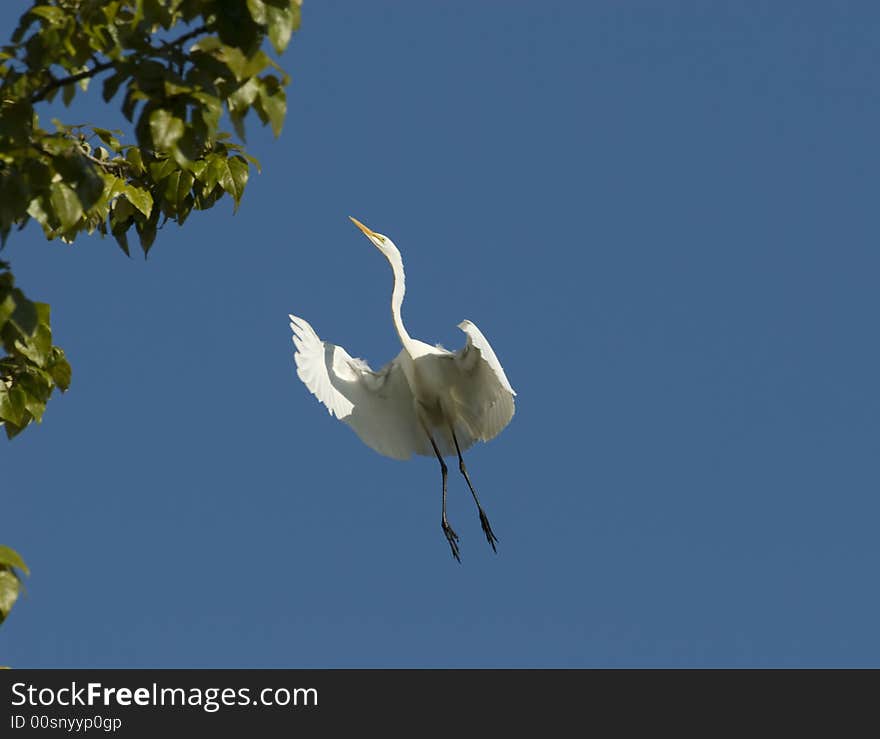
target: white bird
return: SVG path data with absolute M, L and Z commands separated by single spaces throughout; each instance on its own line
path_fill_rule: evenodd
M 474 323 L 466 320 L 457 325 L 466 335 L 465 347 L 454 353 L 412 338 L 404 326 L 400 313 L 405 291 L 405 278 L 401 255 L 394 242 L 350 217 L 354 223 L 390 262 L 394 279 L 391 301 L 392 321 L 404 350 L 376 373 L 363 360 L 353 358 L 341 347 L 320 339 L 307 320 L 289 315 L 296 351 L 294 357 L 299 378 L 330 413 L 349 425 L 366 445 L 383 455 L 402 460 L 417 454 L 438 457 L 442 476 L 442 528 L 455 559 L 461 562 L 457 535 L 448 523 L 446 511 L 447 467 L 443 457 L 457 454 L 461 471 L 476 502 L 483 531 L 494 551 L 497 540 L 467 472 L 462 453 L 477 441 L 489 441 L 502 431 L 513 417 L 515 392 L 488 341 Z

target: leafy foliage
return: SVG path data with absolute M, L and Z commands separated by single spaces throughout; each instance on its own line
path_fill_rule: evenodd
M 22 588 L 20 572 L 29 575 L 29 570 L 18 553 L 9 547 L 0 545 L 0 624 L 4 621 L 18 598 Z
M 152 247 L 159 229 L 168 219 L 182 225 L 194 210 L 207 210 L 228 194 L 237 211 L 255 160 L 219 126 L 224 111 L 241 141 L 245 141 L 245 117 L 252 111 L 279 136 L 285 119 L 288 76 L 263 49 L 266 41 L 280 55 L 300 22 L 300 0 L 38 0 L 22 17 L 8 44 L 0 47 L 0 249 L 14 228 L 22 228 L 32 219 L 39 223 L 47 238 L 72 243 L 80 233 L 111 235 L 128 256 L 132 238 L 146 256 Z M 7 356 L 0 358 L 0 417 L 10 438 L 34 420 L 39 421 L 53 388 L 67 389 L 71 374 L 62 350 L 52 346 L 48 305 L 29 301 L 14 285 L 7 263 L 0 272 L 0 333 Z M 103 101 L 119 101 L 124 116 L 133 125 L 134 143 L 124 143 L 124 133 L 89 124 L 69 125 L 53 118 L 51 131 L 42 127 L 36 107 L 59 96 L 66 106 L 100 79 Z
M 63 391 L 70 385 L 71 369 L 61 349 L 52 345 L 49 305 L 42 303 L 33 303 L 14 285 L 13 277 L 6 264 L 0 261 L 0 341 L 6 354 L 0 360 L 0 420 L 8 437 L 12 438 L 34 420 L 41 421 L 47 400 L 56 386 Z

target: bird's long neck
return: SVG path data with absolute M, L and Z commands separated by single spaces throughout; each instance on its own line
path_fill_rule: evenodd
M 391 309 L 393 322 L 403 347 L 411 353 L 414 343 L 403 323 L 401 312 L 401 308 L 405 293 L 405 276 L 401 257 L 397 249 L 385 254 L 392 268 L 394 279 L 394 283 L 391 300 Z

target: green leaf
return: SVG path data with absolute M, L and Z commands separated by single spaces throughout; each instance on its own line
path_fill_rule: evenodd
M 16 551 L 5 545 L 0 545 L 0 565 L 17 568 L 29 576 L 30 572 L 27 566 L 21 557 Z
M 30 336 L 15 341 L 15 347 L 38 367 L 42 368 L 46 366 L 52 349 L 50 321 L 50 307 L 47 303 L 32 302 L 37 315 L 37 326 Z
M 248 9 L 253 19 L 257 24 L 264 25 L 266 22 L 266 10 L 265 6 L 261 0 L 247 0 Z
M 12 439 L 20 433 L 26 428 L 27 424 L 19 425 L 14 424 L 9 421 L 2 425 L 8 439 Z
M 118 152 L 121 147 L 119 140 L 114 136 L 112 132 L 106 129 L 96 127 L 92 130 L 99 136 L 101 140 L 115 151 Z
M 38 322 L 48 328 L 50 326 L 51 312 L 51 308 L 49 304 L 35 301 L 34 305 L 37 312 Z
M 149 59 L 138 63 L 132 67 L 132 73 L 134 77 L 138 88 L 150 98 L 157 101 L 161 99 L 165 81 L 167 77 L 171 74 L 170 70 L 163 64 L 155 60 Z
M 248 54 L 258 49 L 262 39 L 262 30 L 259 25 L 255 23 L 244 3 L 239 0 L 214 0 L 215 10 L 215 17 L 214 24 L 220 38 L 223 43 L 242 49 Z
M 103 81 L 102 96 L 105 102 L 109 102 L 116 94 L 121 84 L 128 76 L 128 69 L 123 70 L 121 69 Z
M 17 351 L 30 360 L 39 367 L 43 367 L 47 362 L 51 348 L 51 332 L 46 324 L 40 323 L 34 333 L 29 337 L 25 337 L 16 341 L 14 345 Z
M 62 9 L 57 7 L 46 5 L 42 5 L 31 8 L 29 12 L 30 14 L 35 15 L 46 20 L 53 25 L 57 25 L 62 23 L 65 21 L 66 15 Z
M 76 86 L 72 83 L 62 86 L 62 100 L 65 107 L 69 107 L 75 96 L 76 92 Z
M 206 138 L 201 121 L 197 121 L 195 125 L 186 127 L 184 134 L 178 142 L 176 149 L 173 154 L 175 160 L 180 167 L 188 170 L 192 169 L 194 161 L 200 158 L 204 151 Z
M 137 104 L 149 98 L 144 94 L 130 85 L 127 90 L 122 102 L 122 112 L 128 121 L 132 121 Z
M 216 165 L 218 173 L 217 181 L 223 189 L 233 197 L 235 204 L 234 210 L 237 210 L 248 179 L 249 172 L 247 163 L 241 158 L 236 156 L 228 159 L 220 159 L 216 161 Z
M 287 110 L 286 94 L 284 89 L 273 76 L 268 76 L 260 90 L 260 99 L 263 108 L 270 122 L 273 132 L 276 137 L 280 135 L 284 122 Z
M 124 190 L 124 194 L 127 200 L 146 217 L 149 217 L 153 207 L 153 198 L 150 192 L 146 190 L 133 185 L 127 185 Z
M 36 21 L 36 18 L 29 13 L 26 13 L 20 17 L 19 24 L 16 28 L 11 37 L 12 44 L 19 44 L 32 23 Z
M 4 622 L 19 596 L 21 585 L 20 581 L 12 571 L 8 569 L 0 569 L 0 623 Z
M 63 393 L 69 388 L 72 377 L 72 370 L 64 352 L 60 347 L 52 347 L 52 357 L 49 364 L 48 370 L 53 380 Z
M 67 185 L 72 186 L 83 210 L 88 210 L 99 200 L 104 192 L 105 186 L 104 179 L 93 164 L 77 150 L 68 149 L 61 154 L 53 158 L 53 162 Z
M 36 304 L 25 297 L 21 290 L 16 288 L 12 290 L 12 296 L 15 302 L 15 309 L 9 319 L 14 323 L 21 333 L 28 336 L 33 334 L 37 329 L 39 318 Z
M 152 112 L 149 118 L 150 131 L 154 147 L 161 151 L 171 151 L 184 133 L 184 122 L 165 109 L 159 109 Z
M 268 27 L 268 32 L 270 40 L 276 52 L 281 55 L 288 45 L 293 30 L 294 20 L 294 14 L 289 4 L 282 7 L 271 5 L 265 5 L 265 12 L 266 20 Z
M 220 99 L 213 95 L 203 92 L 195 92 L 192 97 L 201 104 L 200 109 L 201 117 L 207 129 L 208 135 L 213 135 L 217 128 L 222 110 L 222 105 Z
M 63 182 L 53 182 L 50 189 L 51 193 L 50 197 L 51 203 L 59 219 L 64 230 L 70 229 L 79 221 L 83 214 L 82 206 L 79 199 L 74 191 Z
M 261 89 L 260 79 L 255 78 L 251 78 L 228 97 L 228 104 L 231 110 L 244 113 L 256 98 Z
M 120 247 L 127 256 L 131 257 L 127 236 L 127 231 L 131 223 L 131 219 L 114 225 L 113 225 L 111 229 L 112 234 Z
M 233 72 L 237 81 L 242 82 L 258 74 L 272 63 L 270 59 L 263 51 L 258 51 L 249 57 L 236 47 L 221 45 L 216 53 L 217 57 Z
M 175 80 L 166 78 L 164 81 L 164 92 L 167 98 L 173 97 L 179 95 L 186 95 L 192 92 L 193 88 L 189 85 L 182 84 Z
M 125 158 L 136 174 L 142 174 L 144 171 L 144 166 L 140 150 L 138 147 L 133 146 L 128 148 L 125 154 Z
M 42 197 L 32 199 L 28 207 L 28 214 L 38 222 L 43 228 L 45 232 L 49 232 L 53 229 L 50 222 L 54 217 L 54 213 L 50 213 L 52 204 Z
M 15 309 L 15 302 L 11 294 L 6 294 L 0 301 L 0 330 L 3 326 L 12 315 Z
M 208 167 L 207 160 L 201 159 L 193 162 L 192 170 L 191 170 L 196 180 L 204 184 L 205 184 L 205 178 Z M 2 320 L 0 320 L 0 324 L 2 324 Z
M 183 208 L 185 198 L 191 191 L 194 180 L 193 175 L 183 170 L 178 170 L 167 178 L 165 182 L 164 197 L 166 201 L 172 205 L 175 211 L 180 212 Z
M 104 183 L 104 196 L 108 202 L 111 201 L 124 191 L 126 184 L 125 180 L 110 174 L 106 173 L 103 175 Z
M 191 46 L 191 51 L 212 52 L 221 48 L 222 44 L 217 36 L 207 36 L 202 38 Z
M 253 157 L 249 154 L 241 154 L 245 159 L 256 167 L 259 174 L 263 174 L 263 168 L 261 164 L 260 165 L 260 160 L 255 157 Z
M 0 419 L 17 426 L 23 425 L 25 410 L 25 393 L 18 385 L 14 385 L 7 387 L 5 383 L 0 383 Z
M 230 111 L 230 119 L 237 134 L 242 141 L 246 141 L 246 133 L 244 125 L 244 119 L 248 109 L 244 109 L 244 111 L 234 110 Z
M 149 171 L 154 181 L 160 181 L 170 174 L 176 167 L 174 160 L 169 158 L 149 163 Z
M 26 393 L 25 398 L 25 408 L 30 415 L 37 423 L 41 422 L 52 387 L 51 380 L 34 374 L 30 374 L 19 378 L 19 382 L 24 388 Z
M 159 213 L 159 209 L 155 209 L 155 212 L 145 222 L 136 221 L 135 224 L 140 240 L 140 244 L 145 257 L 146 257 L 156 237 Z

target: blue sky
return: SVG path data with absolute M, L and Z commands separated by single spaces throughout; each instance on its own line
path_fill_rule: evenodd
M 251 125 L 248 145 L 265 167 L 251 182 L 238 215 L 226 204 L 161 231 L 149 259 L 125 258 L 112 240 L 81 239 L 73 246 L 47 242 L 34 226 L 12 236 L 4 253 L 29 296 L 52 303 L 55 335 L 75 367 L 72 390 L 51 402 L 42 425 L 0 446 L 4 505 L 0 541 L 18 549 L 32 568 L 27 594 L 0 630 L 0 663 L 24 667 L 399 667 L 880 666 L 880 537 L 878 278 L 880 8 L 874 3 L 608 2 L 305 3 L 303 25 L 282 62 L 293 75 L 287 124 L 279 141 Z M 464 481 L 451 473 L 449 516 L 461 538 L 462 566 L 453 562 L 440 528 L 440 475 L 433 458 L 398 462 L 378 456 L 321 408 L 295 376 L 286 314 L 302 315 L 324 336 L 378 367 L 400 351 L 389 317 L 390 270 L 346 217 L 351 214 L 397 241 L 408 272 L 405 318 L 411 335 L 452 348 L 464 343 L 456 323 L 471 318 L 489 338 L 518 394 L 516 417 L 500 437 L 467 453 L 469 470 L 500 542 L 497 557 L 487 545 Z M 117 125 L 98 97 L 66 116 Z M 0 28 L 10 28 L 25 3 L 2 3 Z

